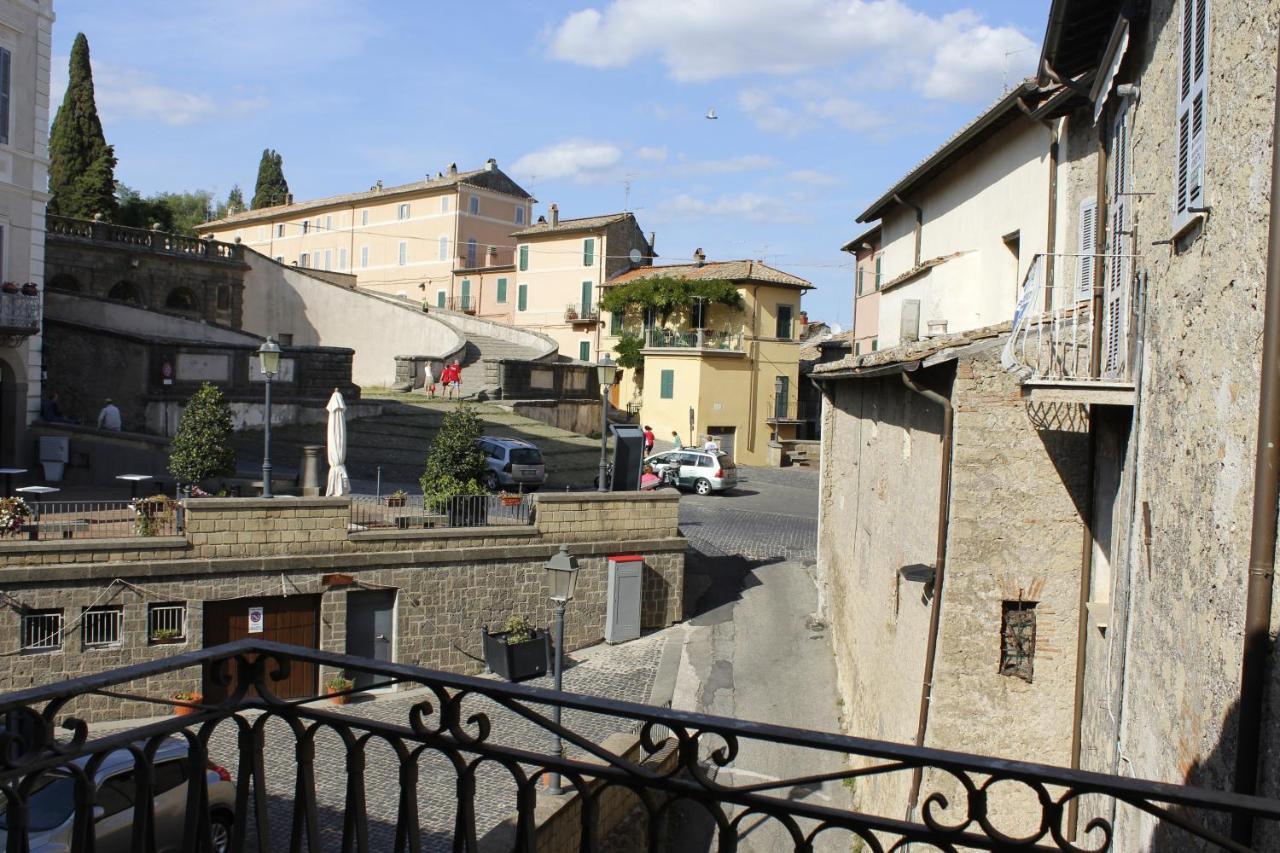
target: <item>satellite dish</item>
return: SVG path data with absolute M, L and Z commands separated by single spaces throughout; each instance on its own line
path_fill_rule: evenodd
M 641 252 L 636 248 L 632 248 L 629 253 L 629 259 L 634 264 L 639 264 L 643 257 Z
M 716 120 L 718 117 L 713 106 L 708 111 L 705 118 L 709 120 Z

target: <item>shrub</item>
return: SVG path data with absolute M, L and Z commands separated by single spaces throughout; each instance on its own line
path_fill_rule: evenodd
M 181 483 L 193 484 L 217 475 L 230 475 L 235 473 L 235 452 L 231 443 L 233 429 L 229 407 L 219 389 L 210 383 L 204 383 L 189 400 L 183 412 L 177 432 L 171 443 L 169 463 L 169 470 Z
M 446 414 L 429 450 L 420 483 L 424 496 L 428 502 L 439 501 L 456 496 L 482 494 L 482 483 L 486 470 L 484 459 L 477 443 L 482 431 L 480 419 L 468 404 L 463 403 L 456 409 Z

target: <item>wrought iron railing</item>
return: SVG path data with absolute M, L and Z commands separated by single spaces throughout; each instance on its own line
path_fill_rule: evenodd
M 459 496 L 427 500 L 422 495 L 390 496 L 352 495 L 350 530 L 407 529 L 528 525 L 533 519 L 533 498 L 530 494 L 504 493 Z
M 734 351 L 743 351 L 743 336 L 741 332 L 701 330 L 680 331 L 654 328 L 647 331 L 645 341 L 646 348 L 689 348 Z
M 243 261 L 243 249 L 241 245 L 152 230 L 142 229 L 91 220 L 86 220 L 50 215 L 46 221 L 46 233 L 51 238 L 106 243 L 168 255 L 234 262 Z
M 133 501 L 120 500 L 100 501 L 69 501 L 33 500 L 27 502 L 29 515 L 21 527 L 10 532 L 10 536 L 35 540 L 90 539 L 150 536 L 174 536 L 182 533 L 180 504 L 170 499 L 144 499 Z
M 41 296 L 19 293 L 0 293 L 0 335 L 18 335 L 27 336 L 39 332 L 41 317 Z
M 476 314 L 478 309 L 478 299 L 469 294 L 466 296 L 447 296 L 444 300 L 444 304 L 437 306 L 445 309 L 468 314 Z
M 1163 849 L 1249 849 L 1202 825 L 1245 814 L 1258 821 L 1280 821 L 1280 801 L 704 715 L 459 675 L 257 640 L 241 641 L 0 696 L 5 732 L 0 737 L 0 781 L 8 851 L 24 851 L 37 815 L 45 818 L 50 779 L 63 779 L 63 835 L 74 853 L 88 849 L 103 761 L 114 755 L 139 768 L 126 792 L 133 806 L 132 850 L 154 849 L 154 833 L 167 831 L 187 850 L 211 849 L 210 786 L 219 784 L 207 768 L 223 769 L 235 791 L 228 850 L 477 850 L 485 834 L 510 817 L 514 851 L 537 850 L 537 807 L 544 782 L 555 773 L 580 803 L 568 827 L 585 840 L 574 849 L 606 850 L 601 836 L 618 820 L 617 795 L 623 791 L 630 802 L 629 846 L 650 851 L 691 849 L 686 832 L 709 831 L 727 851 L 750 833 L 755 844 L 771 829 L 782 839 L 767 848 L 811 851 L 816 843 L 874 850 L 937 849 L 1106 851 L 1112 848 L 1112 807 L 1155 818 Z M 811 793 L 887 777 L 907 778 L 921 769 L 926 784 L 918 817 L 858 810 L 843 796 L 815 797 Z M 185 807 L 157 813 L 149 757 L 170 740 L 184 746 Z M 69 711 L 81 700 L 101 709 L 106 701 L 124 702 L 144 716 L 171 705 L 192 713 L 96 732 Z M 738 767 L 750 755 L 787 749 L 831 771 L 779 779 Z M 341 674 L 362 688 L 340 685 L 336 699 L 374 688 L 413 690 L 398 701 L 334 705 L 316 687 Z M 1005 796 L 1021 796 L 1028 830 L 1017 838 L 1002 832 L 992 814 Z M 639 754 L 616 755 L 599 744 L 609 730 L 637 733 Z M 1065 824 L 1074 802 L 1085 808 L 1078 839 Z M 184 683 L 192 694 L 169 692 Z M 566 749 L 552 749 L 554 735 Z
M 1078 382 L 1131 382 L 1135 334 L 1141 312 L 1140 289 L 1135 284 L 1135 256 L 1118 254 L 1040 254 L 1035 257 L 1024 280 L 1015 312 L 1011 334 L 1001 358 L 1007 369 L 1022 373 L 1025 379 Z M 1095 363 L 1093 311 L 1095 272 L 1101 269 L 1102 293 L 1102 325 L 1096 336 L 1100 344 Z
M 587 304 L 585 306 L 579 303 L 571 303 L 566 306 L 564 315 L 566 322 L 594 322 L 599 320 L 600 310 L 598 305 Z

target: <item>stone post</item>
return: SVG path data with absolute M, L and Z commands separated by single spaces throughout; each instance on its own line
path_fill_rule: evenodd
M 320 475 L 320 462 L 321 454 L 326 448 L 322 445 L 304 445 L 302 463 L 300 469 L 300 495 L 305 496 L 321 496 Z

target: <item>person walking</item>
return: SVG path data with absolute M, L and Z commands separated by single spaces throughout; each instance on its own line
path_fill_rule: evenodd
M 683 449 L 683 442 L 678 432 L 674 430 L 672 432 L 672 437 L 674 449 L 678 450 Z
M 650 455 L 653 453 L 656 437 L 651 426 L 646 425 L 643 431 L 645 452 L 646 456 Z
M 434 399 L 436 392 L 436 379 L 431 362 L 427 362 L 425 366 L 424 385 L 430 399 Z
M 122 431 L 122 422 L 120 410 L 116 407 L 111 398 L 106 398 L 104 407 L 101 410 L 98 417 L 97 424 L 99 429 L 114 431 Z
M 455 395 L 460 396 L 461 374 L 460 363 L 455 359 L 451 364 L 444 368 L 442 372 L 441 378 L 444 388 L 444 395 L 446 399 L 454 399 Z

